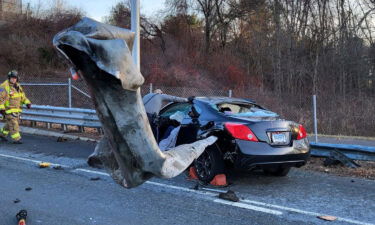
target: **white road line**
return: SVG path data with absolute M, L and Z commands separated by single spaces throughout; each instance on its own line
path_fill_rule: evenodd
M 24 161 L 32 162 L 38 164 L 43 163 L 41 162 L 46 162 L 44 161 L 34 160 L 32 159 L 24 158 L 10 155 L 0 154 L 0 157 L 8 158 L 17 160 Z M 51 163 L 51 166 L 60 166 L 66 168 L 70 167 L 68 166 L 66 166 L 61 164 Z
M 313 212 L 288 207 L 282 206 L 256 201 L 245 199 L 243 199 L 242 202 L 258 205 L 266 207 L 274 208 L 286 211 L 302 214 L 316 217 L 319 216 L 323 216 L 327 214 L 324 214 Z M 375 225 L 375 224 L 371 223 L 368 223 L 355 220 L 338 217 L 337 216 L 337 220 L 340 221 L 354 224 L 363 225 Z M 219 193 L 223 193 L 227 191 L 209 188 L 202 188 L 202 189 L 211 191 Z
M 15 156 L 0 154 L 1 157 L 14 159 L 18 160 L 25 161 L 33 162 L 38 164 L 42 162 L 43 161 L 29 159 L 27 158 L 23 158 Z
M 101 175 L 106 176 L 110 176 L 108 173 L 97 171 L 85 169 L 75 169 L 75 171 L 80 171 L 93 174 Z
M 240 202 L 231 202 L 220 199 L 215 199 L 214 202 L 218 203 L 232 206 L 247 209 L 262 212 L 275 215 L 280 215 L 284 214 L 280 211 L 269 209 L 261 207 L 255 206 L 248 204 L 247 204 Z
M 271 204 L 255 201 L 245 199 L 243 202 L 259 205 L 267 207 L 275 208 L 283 210 L 297 213 L 306 215 L 315 216 L 323 216 L 327 214 L 324 214 L 313 212 L 302 210 L 294 208 L 287 207 Z M 349 219 L 338 217 L 337 216 L 337 220 L 340 221 L 354 224 L 363 225 L 375 225 L 375 224 L 362 222 L 360 221 Z
M 312 216 L 321 216 L 326 214 L 307 211 L 283 206 L 256 201 L 246 199 L 242 199 L 241 202 L 231 202 L 219 199 L 211 199 L 218 195 L 211 192 L 223 193 L 227 191 L 210 188 L 201 188 L 205 191 L 196 190 L 178 186 L 167 184 L 150 181 L 144 182 L 150 185 L 159 186 L 167 188 L 172 189 L 199 194 L 207 197 L 211 197 L 209 199 L 216 203 L 228 205 L 241 208 L 263 212 L 275 215 L 280 215 L 283 213 L 280 211 L 274 210 L 256 206 L 253 205 L 257 205 L 292 212 Z M 0 154 L 0 157 L 8 158 L 17 160 L 24 161 L 32 162 L 38 164 L 44 161 L 42 161 L 25 158 L 10 155 Z M 350 219 L 339 217 L 337 217 L 337 221 L 340 221 L 360 225 L 375 225 L 372 223 L 368 223 Z M 73 171 L 83 172 L 88 173 L 105 176 L 110 176 L 108 173 L 86 169 L 74 169 Z M 60 166 L 66 168 L 70 167 L 62 164 L 51 163 L 52 166 Z
M 201 189 L 205 190 L 210 191 L 221 193 L 225 193 L 228 191 L 226 190 L 221 190 L 217 189 L 209 188 L 202 187 Z
M 168 184 L 160 183 L 151 181 L 147 181 L 144 183 L 156 186 L 166 187 L 167 188 L 183 191 L 188 192 L 201 194 L 206 195 L 212 197 L 216 197 L 217 195 L 213 193 L 207 192 L 198 191 L 193 189 L 177 186 L 172 185 Z

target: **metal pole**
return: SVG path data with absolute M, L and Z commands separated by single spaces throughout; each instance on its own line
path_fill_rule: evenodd
M 313 95 L 313 102 L 314 118 L 314 130 L 315 138 L 315 142 L 318 142 L 318 138 L 317 134 L 318 136 L 317 127 L 317 108 L 316 95 Z
M 72 108 L 72 87 L 71 78 L 69 78 L 68 81 L 68 98 L 69 108 Z
M 232 95 L 232 90 L 229 90 L 229 96 L 231 99 Z
M 140 70 L 140 0 L 131 0 L 131 29 L 134 33 L 135 31 L 135 38 L 132 53 L 133 58 L 134 62 L 139 70 Z
M 153 84 L 151 82 L 150 85 L 149 93 L 152 93 L 153 91 Z

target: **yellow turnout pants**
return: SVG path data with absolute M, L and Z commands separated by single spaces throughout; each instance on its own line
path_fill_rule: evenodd
M 20 131 L 19 126 L 19 122 L 20 118 L 19 113 L 12 113 L 10 114 L 6 114 L 5 117 L 5 126 L 1 129 L 0 130 L 0 134 L 1 136 L 6 137 L 9 135 L 11 136 L 12 140 L 17 141 L 21 139 Z

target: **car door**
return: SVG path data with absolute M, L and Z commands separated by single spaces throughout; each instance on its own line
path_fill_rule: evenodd
M 161 110 L 160 114 L 161 120 L 167 121 L 172 115 L 178 112 L 182 112 L 184 114 L 184 118 L 182 122 L 181 123 L 182 128 L 186 126 L 191 123 L 191 119 L 188 115 L 188 114 L 191 109 L 191 104 L 189 103 L 172 103 Z M 168 123 L 167 125 L 161 125 L 157 127 L 158 133 L 158 143 L 160 140 L 162 136 L 163 138 L 165 132 L 168 127 Z M 179 135 L 180 137 L 181 131 L 181 130 L 180 130 Z
M 160 117 L 165 118 L 163 119 L 168 118 L 172 115 L 177 112 L 181 112 L 184 114 L 184 118 L 182 122 L 181 121 L 181 126 L 177 139 L 176 145 L 187 144 L 191 143 L 196 141 L 197 137 L 197 133 L 199 128 L 199 122 L 198 118 L 199 116 L 193 119 L 189 114 L 192 110 L 192 104 L 188 103 L 175 103 L 165 107 L 160 113 Z M 163 134 L 167 128 L 162 126 L 163 127 L 159 127 L 159 134 Z M 201 111 L 199 107 L 195 104 L 194 103 L 194 107 L 197 112 L 198 110 L 198 115 L 199 115 Z

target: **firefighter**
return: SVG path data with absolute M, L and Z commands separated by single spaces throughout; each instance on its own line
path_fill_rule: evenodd
M 20 115 L 22 111 L 22 105 L 26 105 L 29 110 L 31 107 L 31 103 L 24 93 L 23 89 L 19 83 L 19 79 L 17 71 L 13 70 L 8 73 L 8 79 L 0 85 L 0 111 L 5 121 L 5 125 L 0 131 L 0 138 L 3 142 L 8 140 L 6 138 L 9 134 L 14 144 L 22 144 L 19 126 Z

